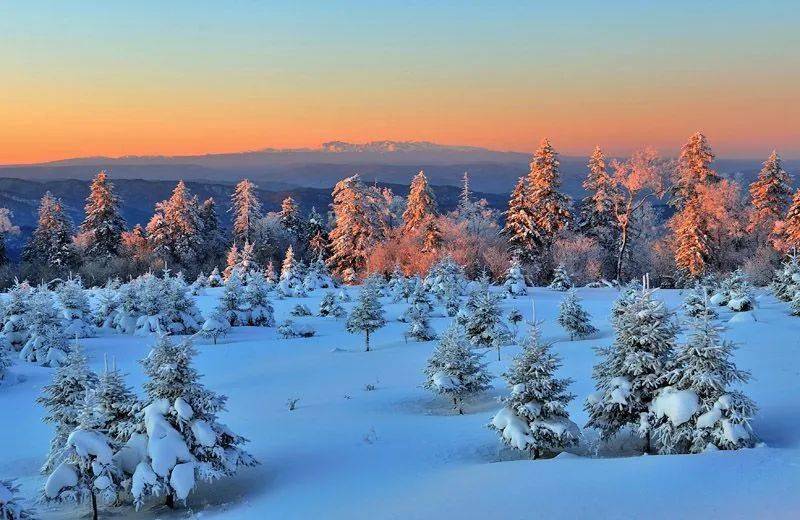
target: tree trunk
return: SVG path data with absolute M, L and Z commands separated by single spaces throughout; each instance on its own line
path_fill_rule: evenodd
M 174 498 L 171 492 L 167 494 L 166 498 L 165 505 L 171 509 L 175 509 L 175 505 Z
M 501 360 L 500 353 L 500 348 L 501 347 L 497 346 L 497 360 L 499 361 Z
M 623 223 L 621 230 L 621 239 L 620 246 L 617 259 L 616 274 L 616 280 L 621 283 L 622 267 L 625 253 L 627 248 L 628 236 L 628 225 Z
M 532 459 L 535 460 L 539 458 L 540 456 L 540 452 L 538 448 L 533 448 L 532 453 Z
M 369 338 L 369 332 L 367 329 L 366 334 L 366 346 L 365 351 L 368 352 L 370 351 Z
M 651 432 L 648 430 L 645 436 L 645 440 L 644 453 L 647 454 L 651 454 Z
M 91 491 L 92 515 L 93 520 L 98 520 L 98 512 L 97 501 L 95 493 Z

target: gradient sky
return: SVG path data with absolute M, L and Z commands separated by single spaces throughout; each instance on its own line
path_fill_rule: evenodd
M 325 140 L 423 140 L 529 152 L 546 135 L 563 154 L 586 155 L 596 143 L 617 155 L 648 143 L 671 153 L 696 129 L 705 132 L 720 157 L 764 157 L 775 147 L 786 157 L 800 158 L 800 10 L 796 2 L 676 1 L 628 2 L 518 2 L 363 2 L 141 1 L 25 1 L 0 2 L 0 163 L 32 162 L 87 155 L 180 154 L 249 150 L 270 147 L 315 147 Z

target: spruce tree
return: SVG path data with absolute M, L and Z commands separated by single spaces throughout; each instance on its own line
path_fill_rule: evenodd
M 569 275 L 564 265 L 560 263 L 555 270 L 554 277 L 552 281 L 549 286 L 549 288 L 559 291 L 566 291 L 573 287 L 573 284 Z
M 88 296 L 86 294 L 80 279 L 71 277 L 62 284 L 56 291 L 64 328 L 63 332 L 66 337 L 73 338 L 84 338 L 94 336 L 95 330 Z
M 7 520 L 32 520 L 36 518 L 36 513 L 33 509 L 25 507 L 24 503 L 19 495 L 20 493 L 19 487 L 14 480 L 0 480 L 0 519 Z
M 589 315 L 581 305 L 579 297 L 574 289 L 568 292 L 566 296 L 559 305 L 559 313 L 557 321 L 570 335 L 570 340 L 579 339 L 583 339 L 597 332 L 597 329 L 591 324 Z
M 429 390 L 452 400 L 454 408 L 459 414 L 463 414 L 463 399 L 484 391 L 491 387 L 491 378 L 486 369 L 486 365 L 481 360 L 481 355 L 473 351 L 461 328 L 453 322 L 443 335 L 428 361 L 424 372 L 425 378 L 424 387 Z
M 209 482 L 235 474 L 240 466 L 253 466 L 257 462 L 240 446 L 248 441 L 217 421 L 217 415 L 225 410 L 226 397 L 210 391 L 199 382 L 201 376 L 191 364 L 197 352 L 188 340 L 175 345 L 167 336 L 162 336 L 156 342 L 148 356 L 141 361 L 148 380 L 143 384 L 147 399 L 142 415 L 147 449 L 132 478 L 140 484 L 132 488 L 133 501 L 138 508 L 149 495 L 166 496 L 167 504 L 172 507 L 177 501 L 184 501 L 194 489 L 198 480 Z
M 683 302 L 682 306 L 685 316 L 691 320 L 701 319 L 713 320 L 718 317 L 718 312 L 709 304 L 710 290 L 699 282 L 696 282 L 692 289 L 689 290 Z
M 327 317 L 332 316 L 336 318 L 340 318 L 346 315 L 346 311 L 344 309 L 338 302 L 335 293 L 332 291 L 327 291 L 320 303 L 318 316 Z
M 184 182 L 179 180 L 169 199 L 157 203 L 154 214 L 147 226 L 147 239 L 155 256 L 166 266 L 172 266 L 176 265 L 187 268 L 191 268 L 204 257 L 203 246 L 202 225 L 197 197 L 192 195 Z
M 571 220 L 570 205 L 570 198 L 559 192 L 560 184 L 560 179 L 558 155 L 551 145 L 548 139 L 544 139 L 539 148 L 533 155 L 528 176 L 528 202 L 531 213 L 533 225 L 534 244 L 538 251 L 546 251 L 551 246 L 559 232 L 567 226 Z
M 420 171 L 412 180 L 405 210 L 403 214 L 403 233 L 410 233 L 422 231 L 431 219 L 437 216 L 438 213 L 435 195 L 429 185 L 426 177 L 424 171 Z
M 668 413 L 667 406 L 661 407 L 658 401 L 653 407 L 652 420 L 655 424 L 654 438 L 661 453 L 697 453 L 711 449 L 730 450 L 754 446 L 755 439 L 749 423 L 757 409 L 754 403 L 740 391 L 732 389 L 732 385 L 745 384 L 750 378 L 750 374 L 737 368 L 731 359 L 735 348 L 733 344 L 722 340 L 717 329 L 708 318 L 694 320 L 690 340 L 679 349 L 664 379 L 671 386 L 662 390 L 660 399 L 674 400 L 674 396 L 683 394 L 685 401 L 696 405 L 696 409 L 686 411 L 678 416 Z
M 226 318 L 230 326 L 242 326 L 246 325 L 249 319 L 249 311 L 245 297 L 244 290 L 238 273 L 235 270 L 225 284 L 223 292 L 218 302 L 217 311 Z
M 280 218 L 281 226 L 295 238 L 300 238 L 303 225 L 298 206 L 292 197 L 287 197 L 281 203 Z
M 31 295 L 26 305 L 23 322 L 28 331 L 28 338 L 20 352 L 20 357 L 26 361 L 38 363 L 45 366 L 56 367 L 63 363 L 69 351 L 68 340 L 64 333 L 64 326 L 56 308 L 54 299 L 51 292 L 44 286 L 39 286 Z
M 65 212 L 62 201 L 56 198 L 48 191 L 42 198 L 39 207 L 37 227 L 33 232 L 22 253 L 22 259 L 33 264 L 59 269 L 76 267 L 78 260 L 78 256 L 72 241 L 73 228 L 72 221 Z
M 90 186 L 90 193 L 86 200 L 85 211 L 85 218 L 79 229 L 85 240 L 85 254 L 92 258 L 108 258 L 116 256 L 119 251 L 122 234 L 125 230 L 126 224 L 120 213 L 118 198 L 114 192 L 113 184 L 108 180 L 106 172 L 102 170 L 96 175 Z
M 706 228 L 706 223 L 703 213 L 693 201 L 687 201 L 682 211 L 674 216 L 671 225 L 673 226 L 676 246 L 675 253 L 675 260 L 678 270 L 691 278 L 696 279 L 705 272 L 710 253 Z
M 213 197 L 209 197 L 199 205 L 198 211 L 202 232 L 202 247 L 203 251 L 202 258 L 206 260 L 210 259 L 215 260 L 220 257 L 225 246 L 226 241 L 217 211 L 217 207 L 216 202 Z
M 706 137 L 701 132 L 695 132 L 681 148 L 677 166 L 677 178 L 673 190 L 673 197 L 672 204 L 681 210 L 686 203 L 695 197 L 697 185 L 719 182 L 720 176 L 710 167 L 715 157 Z
M 791 180 L 788 174 L 783 168 L 781 158 L 774 150 L 769 158 L 765 161 L 756 181 L 752 183 L 749 190 L 754 212 L 751 216 L 750 229 L 764 229 L 767 233 L 771 233 L 774 223 L 782 218 L 788 208 L 791 197 Z
M 251 181 L 244 179 L 237 184 L 232 195 L 231 206 L 230 210 L 233 214 L 233 232 L 234 242 L 241 245 L 246 242 L 255 243 L 257 238 L 257 231 L 258 223 L 262 217 L 262 207 L 255 190 L 256 186 Z
M 29 336 L 28 326 L 26 322 L 25 313 L 33 290 L 27 282 L 20 282 L 16 280 L 8 292 L 8 298 L 5 303 L 5 307 L 2 314 L 3 321 L 2 334 L 8 342 L 11 348 L 17 351 L 21 350 Z
M 578 224 L 578 229 L 588 236 L 596 238 L 609 251 L 614 249 L 614 230 L 616 226 L 616 207 L 619 197 L 617 187 L 612 174 L 608 171 L 604 154 L 598 145 L 590 157 L 588 165 L 589 172 L 582 185 L 584 189 L 588 194 L 581 202 L 581 211 Z
M 793 196 L 792 201 L 783 222 L 780 235 L 786 251 L 800 251 L 800 189 L 798 189 Z
M 610 439 L 624 427 L 628 427 L 645 439 L 644 451 L 649 452 L 651 448 L 651 426 L 647 420 L 649 408 L 659 389 L 664 386 L 664 375 L 674 352 L 677 329 L 672 312 L 668 311 L 663 302 L 652 297 L 652 291 L 642 289 L 625 307 L 614 323 L 616 337 L 612 346 L 599 348 L 598 352 L 604 359 L 595 366 L 593 374 L 597 390 L 586 401 L 585 408 L 590 417 L 586 427 L 598 428 L 604 440 Z
M 511 194 L 505 216 L 505 225 L 501 233 L 507 239 L 509 253 L 514 257 L 526 262 L 532 261 L 534 257 L 535 236 L 533 216 L 528 195 L 528 189 L 525 177 L 520 177 Z
M 510 331 L 503 321 L 496 296 L 490 293 L 487 285 L 476 290 L 467 311 L 465 322 L 465 329 L 466 337 L 475 348 L 496 348 L 499 361 L 500 358 L 500 348 L 509 344 L 511 340 Z
M 386 323 L 382 306 L 378 297 L 378 290 L 373 282 L 367 282 L 362 286 L 358 300 L 347 319 L 346 324 L 346 331 L 353 334 L 364 332 L 365 336 L 365 351 L 370 351 L 370 344 L 369 342 L 370 334 L 383 327 Z
M 227 317 L 218 307 L 211 312 L 204 322 L 199 332 L 201 336 L 211 339 L 216 346 L 218 338 L 219 338 L 228 334 L 231 328 L 231 326 Z
M 269 295 L 270 287 L 263 275 L 257 271 L 252 274 L 248 284 L 245 290 L 244 299 L 244 307 L 248 309 L 248 319 L 247 324 L 251 326 L 266 327 L 273 327 L 275 323 L 273 307 L 270 300 Z
M 515 258 L 507 271 L 505 281 L 503 285 L 503 290 L 506 296 L 514 297 L 527 295 L 527 285 L 519 260 Z
M 561 365 L 559 357 L 551 352 L 550 345 L 542 341 L 539 329 L 535 324 L 531 324 L 529 333 L 523 342 L 521 354 L 515 358 L 509 370 L 503 375 L 511 392 L 510 396 L 503 398 L 504 407 L 495 415 L 489 426 L 499 433 L 504 443 L 511 447 L 530 454 L 531 458 L 536 459 L 545 454 L 557 453 L 577 444 L 580 436 L 577 425 L 570 420 L 566 407 L 575 396 L 567 392 L 572 380 L 556 378 L 555 373 Z
M 97 375 L 88 368 L 88 364 L 79 344 L 75 343 L 61 365 L 54 372 L 52 382 L 42 389 L 42 395 L 37 399 L 37 403 L 44 407 L 46 411 L 43 421 L 54 426 L 55 432 L 50 444 L 50 451 L 46 461 L 42 468 L 43 473 L 49 473 L 63 460 L 64 450 L 68 436 L 78 425 L 78 417 L 88 392 L 96 388 L 98 384 Z

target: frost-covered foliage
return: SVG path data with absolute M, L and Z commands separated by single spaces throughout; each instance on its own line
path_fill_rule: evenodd
M 8 351 L 10 347 L 7 343 L 4 338 L 0 338 L 0 383 L 5 379 L 8 368 L 11 366 L 11 358 Z
M 420 285 L 412 296 L 408 307 L 403 316 L 403 320 L 409 324 L 407 329 L 404 335 L 406 339 L 410 339 L 418 341 L 430 341 L 436 338 L 436 334 L 430 325 L 429 320 L 430 314 L 432 307 Z
M 618 326 L 620 318 L 623 316 L 627 309 L 638 297 L 639 293 L 642 289 L 642 285 L 638 281 L 633 281 L 622 288 L 619 298 L 613 303 L 611 311 L 610 320 L 613 326 Z
M 704 319 L 713 320 L 718 317 L 718 313 L 710 304 L 710 289 L 698 282 L 688 292 L 683 302 L 683 310 L 685 315 L 690 319 Z
M 114 186 L 107 178 L 106 171 L 100 171 L 93 180 L 90 187 L 90 193 L 86 200 L 85 211 L 85 218 L 80 227 L 84 252 L 87 257 L 94 258 L 111 258 L 118 253 L 122 234 L 125 230 L 125 221 L 120 213 L 119 200 L 114 191 Z
M 399 265 L 395 265 L 388 282 L 388 290 L 393 302 L 398 302 L 407 297 L 410 292 L 407 293 L 407 278 L 403 273 Z
M 234 271 L 231 276 L 226 282 L 218 303 L 217 311 L 226 318 L 231 326 L 243 326 L 247 324 L 249 319 L 249 307 L 245 297 L 244 288 L 238 273 Z
M 645 449 L 650 450 L 650 426 L 646 420 L 650 405 L 660 388 L 664 386 L 664 375 L 674 352 L 675 338 L 678 330 L 673 315 L 660 300 L 654 299 L 652 291 L 642 290 L 631 299 L 614 323 L 616 337 L 612 346 L 597 349 L 603 360 L 595 366 L 593 376 L 598 390 L 587 398 L 585 408 L 589 415 L 587 426 L 599 429 L 604 439 L 609 439 L 625 427 L 629 427 L 646 439 Z
M 151 496 L 169 496 L 168 501 L 185 501 L 198 480 L 210 482 L 222 477 L 235 474 L 239 467 L 253 465 L 257 462 L 240 447 L 246 440 L 218 422 L 217 414 L 225 410 L 226 397 L 211 392 L 199 382 L 200 376 L 191 364 L 196 351 L 188 340 L 175 344 L 167 337 L 163 336 L 158 339 L 148 356 L 141 362 L 148 379 L 143 385 L 148 399 L 139 418 L 143 433 L 133 435 L 119 454 L 121 468 L 131 476 L 131 493 L 137 509 Z
M 324 317 L 332 316 L 336 318 L 340 318 L 345 316 L 346 312 L 342 306 L 338 302 L 335 293 L 332 291 L 327 291 L 322 299 L 320 303 L 318 315 Z
M 552 281 L 549 286 L 550 289 L 561 291 L 566 291 L 573 287 L 572 281 L 563 264 L 559 264 L 555 270 L 554 277 Z
M 63 460 L 64 448 L 68 436 L 78 425 L 77 418 L 86 398 L 86 394 L 97 387 L 98 379 L 96 375 L 89 370 L 86 359 L 81 350 L 80 346 L 76 343 L 70 350 L 62 365 L 56 369 L 51 383 L 43 388 L 42 394 L 36 401 L 46 409 L 43 421 L 55 427 L 55 434 L 50 445 L 50 451 L 46 462 L 42 468 L 42 472 L 49 472 Z
M 100 329 L 114 329 L 114 317 L 120 304 L 120 284 L 118 280 L 114 279 L 109 279 L 103 287 L 99 289 L 96 294 L 97 302 L 96 308 L 93 314 L 93 324 Z
M 18 282 L 17 280 L 8 293 L 8 298 L 5 303 L 3 315 L 3 324 L 2 331 L 3 335 L 13 349 L 19 351 L 28 339 L 28 328 L 25 321 L 25 312 L 33 290 L 27 282 Z
M 218 339 L 219 338 L 228 334 L 231 328 L 231 326 L 227 318 L 219 309 L 215 309 L 205 320 L 199 333 L 202 336 L 211 339 L 215 345 Z
M 305 338 L 315 336 L 316 330 L 309 324 L 297 323 L 290 319 L 288 319 L 278 324 L 277 331 L 280 336 L 285 339 L 302 337 Z
M 346 330 L 350 333 L 354 334 L 363 332 L 365 335 L 365 351 L 369 351 L 370 347 L 369 340 L 370 334 L 383 327 L 386 323 L 382 306 L 378 296 L 378 289 L 373 281 L 369 281 L 361 287 L 358 299 L 346 322 Z
M 279 281 L 277 287 L 277 293 L 284 297 L 304 297 L 306 295 L 303 283 L 302 269 L 300 264 L 295 260 L 293 250 L 290 245 L 286 252 L 282 266 Z
M 304 290 L 309 292 L 318 289 L 330 289 L 336 287 L 324 260 L 322 254 L 320 253 L 316 260 L 311 263 L 303 280 L 303 286 Z
M 660 390 L 656 398 L 651 405 L 651 420 L 654 425 L 654 436 L 660 453 L 697 453 L 711 449 L 728 450 L 754 446 L 756 440 L 749 423 L 756 411 L 756 405 L 741 392 L 730 387 L 748 382 L 750 376 L 747 372 L 737 369 L 731 359 L 735 347 L 729 342 L 722 340 L 717 330 L 707 318 L 695 320 L 689 342 L 680 348 L 664 378 L 669 386 Z
M 773 281 L 770 286 L 773 293 L 778 299 L 787 302 L 791 301 L 797 292 L 800 285 L 800 261 L 797 255 L 790 255 L 775 272 Z
M 342 288 L 338 293 L 337 295 L 337 299 L 341 302 L 349 302 L 351 301 L 351 297 L 346 289 Z
M 500 348 L 510 343 L 512 339 L 510 331 L 503 321 L 497 296 L 491 293 L 487 284 L 483 284 L 472 293 L 465 311 L 463 322 L 467 339 L 474 347 L 483 348 L 497 348 L 498 360 L 500 356 Z
M 505 281 L 503 285 L 503 291 L 506 296 L 514 298 L 527 295 L 527 287 L 521 265 L 518 259 L 514 259 L 506 274 Z
M 134 335 L 143 336 L 154 334 L 194 334 L 200 330 L 203 319 L 192 298 L 188 293 L 188 287 L 182 275 L 170 276 L 169 272 L 165 270 L 163 278 L 159 278 L 150 273 L 144 275 L 131 282 L 135 287 L 135 310 L 138 315 L 135 322 Z
M 196 296 L 205 294 L 205 288 L 209 287 L 208 281 L 208 277 L 202 272 L 200 272 L 194 282 L 191 283 L 189 287 L 189 291 L 191 295 Z
M 297 317 L 312 316 L 313 314 L 307 305 L 298 303 L 294 306 L 290 312 L 290 315 Z
M 238 273 L 241 279 L 246 281 L 251 273 L 257 270 L 257 266 L 254 259 L 254 245 L 246 240 L 240 249 L 236 242 L 231 246 L 226 259 L 226 267 L 223 273 L 223 279 L 226 280 L 230 278 L 231 274 L 235 271 Z
M 42 285 L 36 289 L 30 296 L 23 318 L 23 322 L 29 333 L 28 338 L 20 353 L 20 358 L 30 362 L 34 362 L 45 366 L 58 367 L 64 362 L 69 350 L 67 339 L 64 333 L 62 321 L 56 308 L 52 292 Z
M 509 370 L 503 375 L 511 392 L 510 396 L 503 399 L 504 406 L 494 417 L 489 426 L 497 431 L 508 446 L 529 453 L 534 459 L 546 454 L 556 453 L 577 444 L 579 437 L 579 430 L 576 424 L 570 420 L 566 406 L 575 396 L 567 392 L 572 380 L 556 378 L 555 373 L 560 366 L 560 358 L 551 352 L 550 345 L 542 341 L 538 327 L 532 324 L 528 335 L 523 342 L 521 354 L 515 358 Z
M 742 270 L 738 269 L 731 273 L 721 282 L 718 291 L 711 298 L 711 303 L 727 306 L 730 310 L 738 312 L 752 310 L 755 304 L 755 299 L 753 293 L 753 289 L 746 276 Z
M 244 296 L 244 306 L 247 310 L 247 324 L 251 326 L 266 327 L 271 327 L 275 325 L 274 312 L 269 296 L 270 286 L 261 272 L 253 272 L 246 288 Z
M 469 342 L 458 324 L 453 323 L 444 333 L 428 361 L 424 371 L 425 375 L 424 388 L 452 400 L 454 409 L 463 415 L 463 399 L 486 390 L 490 387 L 491 378 L 486 369 L 486 365 L 481 362 L 481 355 L 473 351 Z
M 463 293 L 466 280 L 463 267 L 459 264 L 450 256 L 446 256 L 431 267 L 423 282 L 424 289 L 433 294 L 439 299 L 443 299 L 448 291 L 457 293 L 459 296 Z
M 34 519 L 36 515 L 34 510 L 30 508 L 26 508 L 20 496 L 19 487 L 14 480 L 0 480 L 0 519 L 5 520 L 23 520 Z
M 591 324 L 589 315 L 581 305 L 581 301 L 575 290 L 571 289 L 559 305 L 559 314 L 557 320 L 560 325 L 570 334 L 570 339 L 583 339 L 597 332 L 597 329 Z
M 84 338 L 94 336 L 95 330 L 88 297 L 79 278 L 70 278 L 59 287 L 56 292 L 64 326 L 64 333 L 67 337 L 74 338 Z
M 216 266 L 208 277 L 208 286 L 213 288 L 214 287 L 219 287 L 223 285 L 223 280 L 218 268 Z
M 423 284 L 418 284 L 410 296 L 408 307 L 400 317 L 399 320 L 403 322 L 410 322 L 413 316 L 422 316 L 429 317 L 433 309 L 433 305 L 428 297 L 428 292 L 423 286 Z

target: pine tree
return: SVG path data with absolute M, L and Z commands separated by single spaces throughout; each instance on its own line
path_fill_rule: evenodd
M 106 171 L 100 171 L 93 180 L 90 186 L 90 193 L 86 200 L 85 211 L 85 218 L 80 228 L 81 234 L 85 236 L 86 244 L 85 254 L 90 257 L 112 257 L 117 255 L 120 245 L 122 233 L 125 229 L 125 221 L 119 212 L 119 200 L 114 191 L 113 185 L 107 178 Z
M 336 318 L 340 318 L 346 315 L 346 312 L 343 307 L 339 304 L 333 291 L 327 291 L 320 303 L 318 315 L 324 317 L 332 316 Z
M 403 214 L 403 233 L 411 233 L 421 231 L 425 229 L 431 219 L 435 218 L 438 214 L 435 196 L 427 181 L 424 171 L 420 171 L 414 178 L 411 183 L 406 209 Z
M 685 316 L 691 320 L 699 319 L 702 320 L 713 320 L 718 317 L 718 313 L 710 305 L 709 296 L 710 298 L 710 290 L 699 282 L 696 282 L 692 289 L 687 293 L 683 303 L 683 309 Z
M 473 230 L 469 229 L 469 223 L 475 220 L 479 211 L 478 207 L 472 199 L 472 193 L 470 188 L 468 172 L 464 172 L 462 179 L 462 189 L 459 197 L 459 201 L 456 210 L 459 222 L 464 222 L 468 224 L 468 229 L 471 233 Z
M 507 239 L 509 253 L 514 257 L 526 262 L 532 261 L 535 253 L 535 237 L 533 217 L 530 205 L 525 177 L 520 177 L 512 192 L 505 215 L 505 225 L 501 233 Z
M 98 378 L 89 368 L 80 346 L 76 343 L 72 347 L 63 364 L 56 369 L 51 384 L 45 386 L 37 402 L 46 409 L 46 413 L 42 420 L 55 427 L 55 434 L 50 444 L 51 448 L 46 461 L 42 468 L 42 472 L 49 473 L 63 460 L 64 453 L 63 449 L 69 435 L 78 425 L 78 416 L 88 392 L 96 388 L 98 384 Z
M 330 233 L 331 255 L 328 259 L 328 265 L 334 274 L 351 284 L 356 282 L 358 274 L 364 270 L 367 258 L 371 252 L 374 244 L 382 238 L 380 224 L 374 206 L 375 202 L 368 189 L 361 181 L 357 174 L 337 183 L 332 192 L 333 201 L 331 205 L 335 218 L 335 226 Z
M 591 324 L 589 315 L 581 305 L 580 300 L 576 291 L 573 289 L 568 292 L 566 296 L 559 305 L 559 314 L 557 320 L 560 325 L 570 334 L 570 339 L 573 340 L 576 338 L 583 339 L 597 332 L 597 329 Z
M 217 211 L 217 206 L 213 197 L 209 197 L 199 206 L 198 211 L 202 232 L 203 253 L 202 257 L 205 259 L 215 259 L 219 257 L 225 246 L 226 242 L 220 221 Z
M 120 296 L 119 294 L 121 286 L 118 279 L 109 279 L 97 294 L 97 305 L 93 315 L 92 322 L 95 327 L 103 329 L 113 329 L 113 320 L 118 308 L 120 304 Z
M 511 334 L 502 319 L 497 297 L 491 294 L 485 285 L 475 291 L 465 319 L 465 329 L 466 337 L 474 347 L 483 348 L 496 348 L 499 361 L 500 358 L 500 348 L 511 343 Z
M 284 258 L 281 270 L 278 286 L 278 292 L 285 297 L 302 297 L 306 296 L 304 289 L 299 265 L 295 260 L 294 252 L 291 244 L 287 249 Z
M 370 351 L 370 346 L 369 342 L 370 334 L 383 327 L 386 323 L 382 306 L 378 297 L 378 290 L 372 282 L 369 281 L 362 286 L 357 303 L 352 310 L 346 322 L 346 328 L 347 332 L 354 334 L 362 332 L 365 334 L 365 351 Z
M 256 187 L 251 181 L 244 179 L 237 184 L 232 195 L 231 207 L 229 211 L 233 212 L 233 230 L 234 242 L 241 245 L 246 242 L 256 243 L 258 222 L 262 217 L 262 207 L 255 191 Z
M 555 270 L 554 277 L 552 281 L 549 286 L 549 288 L 559 291 L 566 291 L 573 287 L 573 284 L 569 275 L 564 265 L 560 263 Z
M 223 272 L 223 280 L 227 281 L 235 269 L 236 271 L 239 267 L 240 254 L 238 245 L 235 243 L 233 243 L 226 256 L 226 267 Z M 239 273 L 240 278 L 242 273 Z
M 219 338 L 228 334 L 231 328 L 228 317 L 218 308 L 211 312 L 204 322 L 199 333 L 201 336 L 212 339 L 214 345 L 216 345 Z
M 545 251 L 551 246 L 559 232 L 567 226 L 571 219 L 570 206 L 571 202 L 569 198 L 558 191 L 560 186 L 560 180 L 558 156 L 548 140 L 544 139 L 539 148 L 534 154 L 530 165 L 531 169 L 528 175 L 528 202 L 531 213 L 533 225 L 534 245 L 538 251 Z
M 582 185 L 585 191 L 589 194 L 582 201 L 578 227 L 584 234 L 598 239 L 605 248 L 610 251 L 614 249 L 614 231 L 616 227 L 616 207 L 619 197 L 618 191 L 613 176 L 609 173 L 602 150 L 597 146 L 590 157 L 588 165 L 589 172 Z
M 105 419 L 102 429 L 103 433 L 107 435 L 113 445 L 117 449 L 131 437 L 137 431 L 136 415 L 141 407 L 132 389 L 125 384 L 125 376 L 116 366 L 114 361 L 110 367 L 106 364 L 99 376 L 95 391 L 97 412 Z
M 677 394 L 686 402 L 695 405 L 695 410 L 689 409 L 680 415 L 670 414 L 668 408 L 657 401 L 652 408 L 652 419 L 655 424 L 654 437 L 661 453 L 697 453 L 711 449 L 730 450 L 753 446 L 756 442 L 749 423 L 756 411 L 756 405 L 742 393 L 731 389 L 730 385 L 746 383 L 750 378 L 750 373 L 737 369 L 731 359 L 735 348 L 732 343 L 721 340 L 718 330 L 712 325 L 708 318 L 694 320 L 692 333 L 687 344 L 680 348 L 664 379 L 671 386 L 661 390 L 660 399 L 674 401 Z
M 46 366 L 59 367 L 65 360 L 69 351 L 68 339 L 64 333 L 63 324 L 56 308 L 52 293 L 44 286 L 40 286 L 33 292 L 26 306 L 23 322 L 28 330 L 28 338 L 20 353 L 20 357 L 26 361 L 33 362 Z
M 56 291 L 63 323 L 63 332 L 66 337 L 73 338 L 84 338 L 94 336 L 95 332 L 91 310 L 89 303 L 89 299 L 85 292 L 80 279 L 71 277 L 62 284 Z
M 78 257 L 72 240 L 73 228 L 72 222 L 64 210 L 61 200 L 56 198 L 48 191 L 41 199 L 38 216 L 38 224 L 22 253 L 23 260 L 35 264 L 60 269 L 73 267 L 77 265 Z
M 693 202 L 688 201 L 681 212 L 673 217 L 672 223 L 675 234 L 676 249 L 675 254 L 676 267 L 690 277 L 695 279 L 704 274 L 710 253 L 706 228 L 706 222 L 702 213 Z
M 20 492 L 19 487 L 14 480 L 0 480 L 0 519 L 7 520 L 32 520 L 36 518 L 36 512 L 32 509 L 25 507 L 19 495 Z
M 425 375 L 424 387 L 429 390 L 452 400 L 454 408 L 459 414 L 463 414 L 463 399 L 484 391 L 491 387 L 490 383 L 491 378 L 487 372 L 485 364 L 481 362 L 481 356 L 472 350 L 469 342 L 458 325 L 452 324 L 443 335 L 428 361 L 424 371 Z
M 5 304 L 3 315 L 3 321 L 2 334 L 6 339 L 14 350 L 21 350 L 29 336 L 28 328 L 26 322 L 25 313 L 32 293 L 32 289 L 28 283 L 15 280 L 14 284 L 8 292 L 8 298 Z
M 791 301 L 800 286 L 800 262 L 797 255 L 793 254 L 788 256 L 781 266 L 775 272 L 774 279 L 770 286 L 773 293 L 778 299 L 786 302 Z
M 249 317 L 249 310 L 244 298 L 244 292 L 240 278 L 235 270 L 225 284 L 223 292 L 219 300 L 217 310 L 221 315 L 226 317 L 230 326 L 243 326 L 247 324 Z
M 223 279 L 219 272 L 219 270 L 216 266 L 212 271 L 208 278 L 208 286 L 213 288 L 223 286 Z
M 664 303 L 652 298 L 652 291 L 642 290 L 626 306 L 623 312 L 614 322 L 616 337 L 613 346 L 598 349 L 598 353 L 604 358 L 594 369 L 593 375 L 597 389 L 586 401 L 585 408 L 590 417 L 587 426 L 599 429 L 604 440 L 610 439 L 624 427 L 630 427 L 645 440 L 645 451 L 649 452 L 651 448 L 651 426 L 647 420 L 650 405 L 663 384 L 663 378 L 674 352 L 677 328 L 673 319 L 674 315 L 665 307 Z
M 292 197 L 287 197 L 281 202 L 280 219 L 281 225 L 294 237 L 299 238 L 300 236 L 303 223 L 300 217 L 298 206 Z
M 514 298 L 527 295 L 527 286 L 519 260 L 514 258 L 506 274 L 506 278 L 503 286 L 503 290 L 506 295 Z
M 673 197 L 672 204 L 680 209 L 696 195 L 696 185 L 715 183 L 719 181 L 720 177 L 710 166 L 714 159 L 714 155 L 706 137 L 698 131 L 690 137 L 686 144 L 682 146 L 677 166 L 677 178 L 673 190 Z
M 184 182 L 179 181 L 169 199 L 157 203 L 154 214 L 147 226 L 147 239 L 153 250 L 154 255 L 166 266 L 177 265 L 188 268 L 193 266 L 204 257 L 203 246 L 202 225 L 197 197 L 192 195 Z
M 209 391 L 199 381 L 200 376 L 192 364 L 196 351 L 188 340 L 176 345 L 167 336 L 159 337 L 148 356 L 140 362 L 148 379 L 143 386 L 148 398 L 142 413 L 147 449 L 132 478 L 141 485 L 132 487 L 133 500 L 138 508 L 149 495 L 166 495 L 168 506 L 178 501 L 184 501 L 194 488 L 197 480 L 211 482 L 219 478 L 235 474 L 239 467 L 256 465 L 256 461 L 240 447 L 246 440 L 218 422 L 217 415 L 225 409 L 226 397 Z
M 781 237 L 785 245 L 784 249 L 787 251 L 796 251 L 800 250 L 800 189 L 798 189 L 793 196 L 791 204 L 784 219 L 781 231 Z
M 334 287 L 335 285 L 331 277 L 322 255 L 321 253 L 309 266 L 308 271 L 303 280 L 303 287 L 305 291 L 313 291 L 317 289 L 329 289 Z
M 523 342 L 521 354 L 515 358 L 511 367 L 503 375 L 511 392 L 510 396 L 503 399 L 504 408 L 495 415 L 489 426 L 497 431 L 505 443 L 513 448 L 529 453 L 535 460 L 545 454 L 560 452 L 578 443 L 580 434 L 577 425 L 569 419 L 567 405 L 575 396 L 566 391 L 573 380 L 556 378 L 555 373 L 561 365 L 559 357 L 551 352 L 550 345 L 542 341 L 538 327 L 532 324 L 528 335 Z
M 409 297 L 409 305 L 405 312 L 399 319 L 400 321 L 409 322 L 412 315 L 417 314 L 422 314 L 428 317 L 433 310 L 433 306 L 428 296 L 428 294 L 423 284 L 416 284 Z
M 752 183 L 749 190 L 753 207 L 755 211 L 751 216 L 750 231 L 757 228 L 764 229 L 767 233 L 771 233 L 775 222 L 781 219 L 788 208 L 791 197 L 791 180 L 788 174 L 783 168 L 781 158 L 774 150 L 769 158 L 765 161 L 756 181 Z
M 272 327 L 275 325 L 274 312 L 269 296 L 270 287 L 263 275 L 259 272 L 254 272 L 245 290 L 244 301 L 244 307 L 248 309 L 248 319 L 247 323 L 249 326 L 268 327 Z

